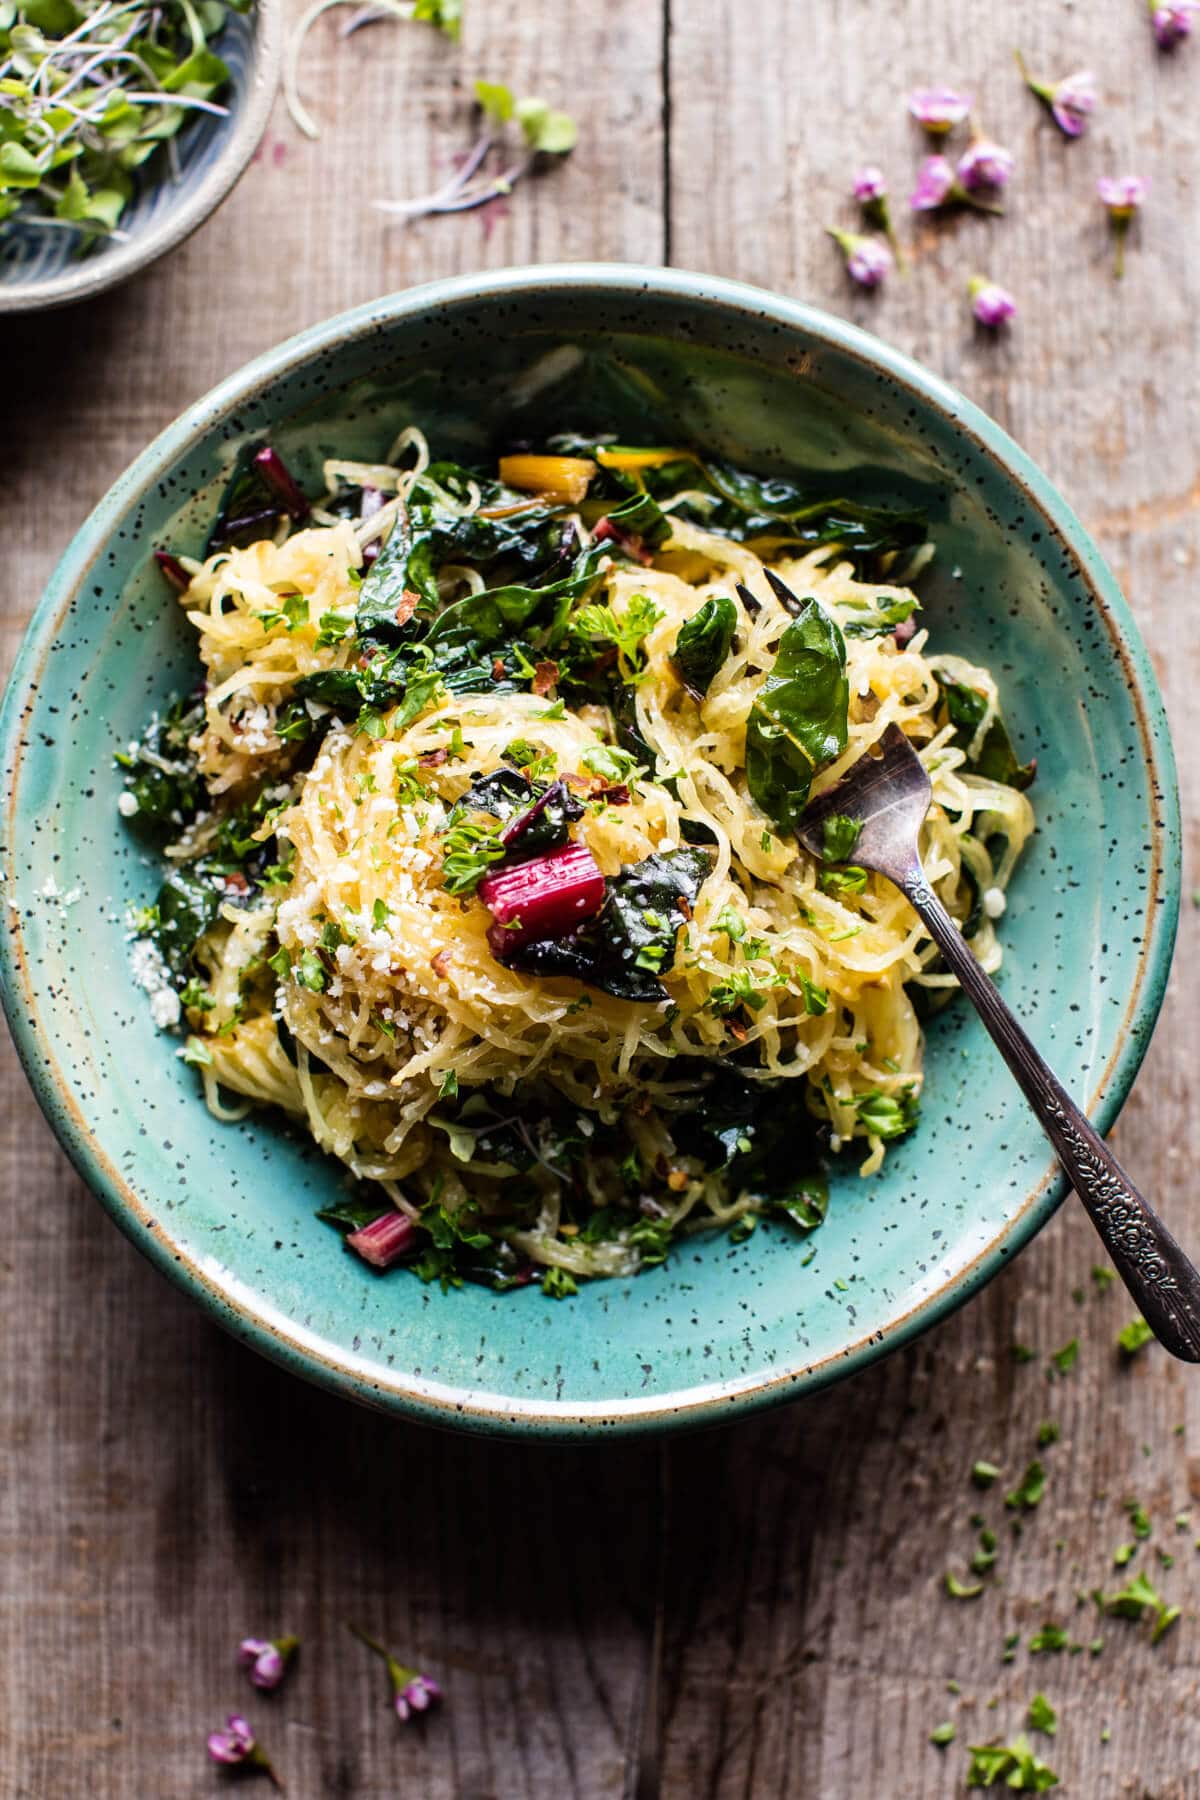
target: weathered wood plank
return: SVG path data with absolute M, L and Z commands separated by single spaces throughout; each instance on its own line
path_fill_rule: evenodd
M 134 1255 L 68 1170 L 7 1051 L 0 1080 L 0 1149 L 14 1212 L 9 1253 L 0 1265 L 5 1300 L 0 1428 L 6 1475 L 0 1498 L 0 1793 L 28 1800 L 214 1795 L 223 1783 L 204 1758 L 204 1731 L 244 1704 L 298 1797 L 327 1796 L 610 1800 L 620 1794 L 641 1711 L 657 1461 L 652 1446 L 601 1459 L 470 1444 L 373 1419 L 295 1383 L 227 1341 Z M 318 144 L 302 142 L 278 109 L 260 159 L 222 210 L 181 252 L 134 284 L 82 311 L 5 323 L 3 415 L 7 457 L 0 598 L 5 666 L 51 565 L 81 518 L 133 455 L 189 401 L 249 357 L 326 314 L 414 282 L 479 266 L 593 255 L 660 259 L 663 225 L 659 6 L 616 1 L 504 10 L 469 5 L 461 53 L 425 26 L 378 26 L 339 43 L 336 17 L 314 31 L 303 87 L 325 129 Z M 577 156 L 519 189 L 505 209 L 401 229 L 371 210 L 372 199 L 428 191 L 469 138 L 469 81 L 478 73 L 569 106 L 586 125 Z M 348 1618 L 380 1633 L 444 1677 L 452 1701 L 430 1729 L 402 1731 L 388 1705 L 386 1677 L 344 1630 Z M 306 1640 L 300 1667 L 279 1697 L 258 1700 L 232 1666 L 239 1635 L 291 1629 Z
M 907 1353 L 831 1395 L 728 1436 L 672 1448 L 672 1488 L 705 1501 L 676 1511 L 668 1537 L 665 1795 L 931 1799 L 964 1791 L 965 1744 L 1020 1729 L 1029 1697 L 1042 1687 L 1063 1713 L 1057 1742 L 1040 1741 L 1069 1794 L 1179 1800 L 1200 1790 L 1195 1621 L 1200 1592 L 1193 1533 L 1175 1533 L 1172 1516 L 1200 1492 L 1196 1383 L 1155 1348 L 1122 1371 L 1112 1338 L 1131 1310 L 1121 1294 L 1072 1302 L 1096 1257 L 1089 1225 L 1069 1209 L 983 1298 Z M 1193 406 L 1200 360 L 1189 304 L 1200 272 L 1194 238 L 1176 228 L 1198 166 L 1196 129 L 1181 102 L 1195 68 L 1156 57 L 1137 9 L 1082 13 L 1023 5 L 966 14 L 945 4 L 891 12 L 858 0 L 818 9 L 720 0 L 672 0 L 672 229 L 677 261 L 799 294 L 854 318 L 947 375 L 995 415 L 1063 487 L 1111 557 L 1153 651 L 1182 758 L 1187 829 L 1194 847 L 1198 652 L 1191 611 L 1200 526 Z M 1194 1245 L 1200 1238 L 1200 1203 L 1183 1177 L 1197 1127 L 1196 919 L 1189 906 L 1164 1021 L 1117 1135 L 1121 1154 Z M 904 201 L 923 145 L 902 104 L 909 87 L 944 80 L 979 95 L 987 128 L 1018 154 L 1007 219 L 961 218 L 909 228 Z M 820 226 L 855 224 L 848 183 L 863 160 L 887 171 L 915 267 L 877 296 L 852 291 Z M 1098 1625 L 1075 1591 L 1113 1582 L 1112 1550 L 1130 1536 L 1121 1500 L 1137 1495 L 1154 1518 L 1154 1539 L 1139 1558 L 1191 1615 L 1153 1652 L 1124 1621 Z M 1066 145 L 1019 87 L 1011 57 L 1018 41 L 1035 67 L 1057 75 L 1086 62 L 1098 71 L 1104 101 L 1089 139 Z M 1111 282 L 1096 176 L 1130 167 L 1152 176 L 1155 196 L 1120 284 Z M 976 1494 L 967 1473 L 978 1456 L 1003 1464 L 1009 1485 L 1031 1459 L 1042 1418 L 1058 1422 L 1063 1439 L 1041 1453 L 1050 1477 L 1045 1501 L 1012 1544 L 999 1488 Z M 938 1587 L 946 1566 L 962 1575 L 978 1540 L 967 1519 L 977 1509 L 999 1525 L 1001 1586 L 976 1601 L 952 1601 Z M 963 287 L 977 268 L 1015 290 L 1022 312 L 1010 335 L 996 342 L 971 327 Z M 1049 1619 L 1086 1642 L 1102 1631 L 1103 1654 L 1028 1656 L 1028 1636 Z M 1083 1344 L 1076 1370 L 1048 1386 L 1043 1359 L 1075 1334 Z M 926 1739 L 943 1718 L 958 1721 L 958 1743 L 940 1753 Z M 1013 1342 L 1037 1346 L 1039 1362 L 1014 1367 Z M 1019 1629 L 1023 1647 L 1004 1665 L 1004 1636 Z M 1155 1544 L 1178 1558 L 1169 1573 L 1158 1570 Z

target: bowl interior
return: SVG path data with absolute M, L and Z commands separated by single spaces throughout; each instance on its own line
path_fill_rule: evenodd
M 229 65 L 230 79 L 220 101 L 227 108 L 224 117 L 195 111 L 174 139 L 174 167 L 167 153 L 156 153 L 135 176 L 135 190 L 120 219 L 121 236 L 102 241 L 82 255 L 83 236 L 77 229 L 22 221 L 0 232 L 0 311 L 50 306 L 82 298 L 119 282 L 185 238 L 228 192 L 250 159 L 265 127 L 277 80 L 280 37 L 278 0 L 258 0 L 245 14 L 229 10 L 224 25 L 210 47 Z
M 626 275 L 561 271 L 413 294 L 284 348 L 263 375 L 219 390 L 147 452 L 79 535 L 48 594 L 10 689 L 4 742 L 10 782 L 6 872 L 13 927 L 6 968 L 10 1015 L 40 1098 L 80 1165 L 132 1237 L 238 1333 L 305 1373 L 371 1401 L 468 1427 L 563 1432 L 710 1417 L 829 1378 L 895 1344 L 984 1281 L 1049 1213 L 1059 1192 L 1046 1145 L 975 1017 L 957 1003 L 930 1028 L 922 1124 L 868 1181 L 846 1162 L 835 1171 L 828 1223 L 807 1241 L 768 1226 L 740 1245 L 708 1237 L 638 1280 L 593 1282 L 569 1303 L 467 1287 L 444 1296 L 406 1276 L 374 1277 L 311 1215 L 343 1181 L 341 1171 L 265 1115 L 233 1127 L 216 1123 L 129 978 L 126 909 L 153 898 L 155 861 L 118 820 L 113 752 L 195 667 L 186 628 L 148 557 L 153 544 L 197 551 L 238 447 L 263 432 L 309 477 L 326 454 L 377 458 L 403 423 L 419 421 L 440 453 L 486 456 L 505 440 L 569 426 L 613 430 L 628 441 L 694 441 L 758 469 L 810 470 L 817 489 L 928 508 L 939 557 L 920 590 L 934 641 L 993 668 L 1021 754 L 1038 756 L 1037 833 L 1013 882 L 1001 985 L 1068 1086 L 1106 1123 L 1119 1105 L 1153 1024 L 1170 951 L 1177 891 L 1170 754 L 1152 677 L 1123 606 L 1079 529 L 1010 444 L 957 396 L 846 326 L 743 290 L 658 276 L 648 292 Z

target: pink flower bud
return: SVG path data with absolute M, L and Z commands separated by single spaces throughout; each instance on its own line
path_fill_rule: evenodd
M 945 86 L 915 90 L 908 98 L 908 108 L 913 117 L 932 135 L 943 136 L 967 118 L 971 107 L 971 99 Z
M 874 289 L 884 281 L 893 268 L 893 257 L 886 243 L 879 238 L 827 228 L 828 233 L 840 247 L 846 260 L 847 273 L 858 285 Z
M 1007 185 L 1015 165 L 1013 154 L 998 143 L 978 137 L 968 147 L 957 163 L 957 179 L 964 189 L 971 191 L 981 188 L 1002 189 Z
M 1017 62 L 1026 85 L 1032 93 L 1048 107 L 1056 123 L 1064 134 L 1073 138 L 1082 135 L 1097 104 L 1095 77 L 1090 70 L 1079 70 L 1055 82 L 1046 82 L 1030 76 L 1022 56 L 1018 50 Z
M 1148 184 L 1135 174 L 1121 177 L 1103 177 L 1096 183 L 1099 198 L 1107 210 L 1111 228 L 1116 241 L 1116 252 L 1114 262 L 1114 275 L 1119 278 L 1124 272 L 1125 239 L 1131 221 L 1144 202 Z
M 283 1679 L 290 1659 L 299 1645 L 295 1637 L 286 1637 L 279 1640 L 243 1639 L 238 1650 L 238 1666 L 248 1671 L 250 1681 L 258 1689 L 268 1691 L 277 1687 Z
M 924 158 L 918 170 L 917 185 L 909 200 L 913 211 L 930 211 L 938 209 L 956 194 L 957 186 L 955 171 L 948 158 L 939 154 Z
M 234 1766 L 246 1763 L 253 1755 L 257 1747 L 253 1732 L 247 1720 L 240 1715 L 232 1714 L 227 1716 L 226 1728 L 209 1734 L 207 1741 L 208 1752 L 212 1760 L 223 1765 Z
M 1017 309 L 1014 298 L 1003 288 L 986 277 L 973 276 L 968 284 L 968 292 L 971 298 L 973 315 L 980 324 L 990 329 L 996 329 L 1014 316 Z
M 1150 0 L 1151 19 L 1156 43 L 1160 49 L 1171 51 L 1192 32 L 1192 16 L 1200 7 L 1200 0 L 1174 0 L 1168 4 L 1156 4 L 1156 0 Z
M 855 174 L 853 186 L 853 198 L 863 205 L 886 198 L 886 184 L 882 171 L 874 166 L 864 166 Z
M 1103 177 L 1097 183 L 1098 195 L 1111 217 L 1130 219 L 1143 203 L 1148 186 L 1143 179 L 1134 174 L 1121 177 Z

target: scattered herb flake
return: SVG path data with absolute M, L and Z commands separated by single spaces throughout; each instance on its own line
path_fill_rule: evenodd
M 1031 1509 L 1039 1505 L 1045 1493 L 1045 1471 L 1041 1462 L 1035 1459 L 1028 1466 L 1020 1483 L 1006 1494 L 1005 1504 L 1010 1510 Z
M 1145 1320 L 1139 1316 L 1124 1327 L 1117 1335 L 1117 1344 L 1124 1357 L 1131 1358 L 1154 1340 L 1154 1333 Z
M 1031 1699 L 1028 1710 L 1027 1721 L 1030 1728 L 1052 1737 L 1056 1734 L 1058 1721 L 1056 1712 L 1044 1694 L 1039 1692 Z

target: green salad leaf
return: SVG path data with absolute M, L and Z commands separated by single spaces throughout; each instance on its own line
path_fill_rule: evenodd
M 780 640 L 775 662 L 754 699 L 746 729 L 746 777 L 751 797 L 781 831 L 795 831 L 808 798 L 814 773 L 839 755 L 847 743 L 849 698 L 844 641 L 838 627 L 813 598 L 806 598 Z

